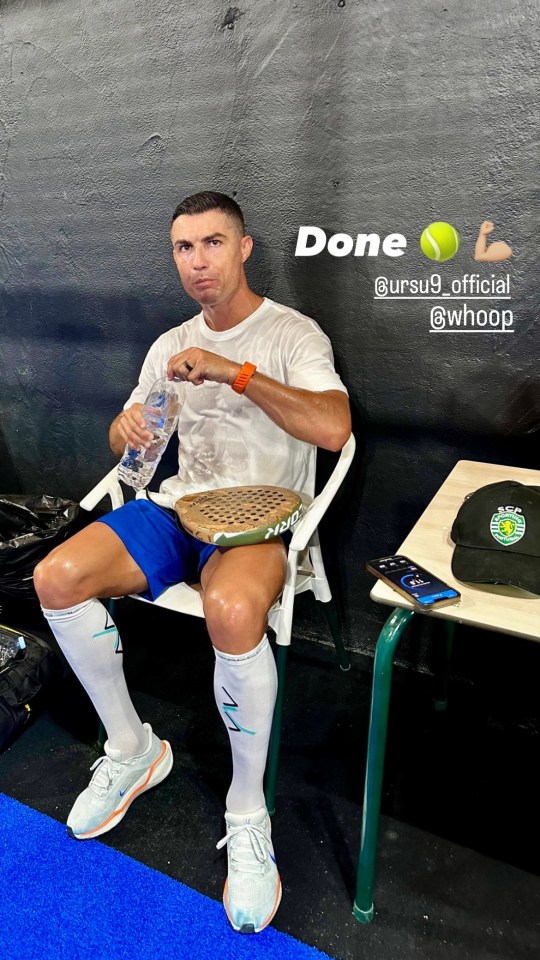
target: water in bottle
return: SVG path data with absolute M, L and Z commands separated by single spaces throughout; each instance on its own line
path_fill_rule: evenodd
M 143 447 L 139 450 L 126 447 L 117 472 L 120 479 L 137 490 L 145 488 L 153 476 L 169 440 L 177 424 L 180 406 L 179 395 L 173 383 L 162 377 L 155 382 L 143 406 L 142 414 L 149 429 L 154 435 L 149 448 Z
M 19 655 L 20 651 L 25 649 L 26 645 L 24 638 L 21 636 L 18 637 L 0 628 L 0 670 Z

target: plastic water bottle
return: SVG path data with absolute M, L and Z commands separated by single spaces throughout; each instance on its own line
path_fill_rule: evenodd
M 4 668 L 10 661 L 16 658 L 20 651 L 25 649 L 26 645 L 24 638 L 21 636 L 17 637 L 10 633 L 8 633 L 0 628 L 0 670 Z
M 142 413 L 148 428 L 154 434 L 149 448 L 143 447 L 139 450 L 126 447 L 118 469 L 118 475 L 121 480 L 135 489 L 140 490 L 146 487 L 154 475 L 162 455 L 176 426 L 180 408 L 180 400 L 176 389 L 172 382 L 163 377 L 155 382 L 143 406 Z

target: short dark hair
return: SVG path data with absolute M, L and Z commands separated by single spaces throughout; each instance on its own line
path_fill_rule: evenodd
M 234 199 L 222 193 L 211 191 L 202 191 L 186 198 L 177 206 L 173 214 L 171 222 L 171 227 L 177 217 L 184 215 L 191 215 L 200 214 L 215 209 L 221 210 L 231 218 L 241 233 L 241 237 L 245 235 L 245 224 L 243 214 L 241 209 Z

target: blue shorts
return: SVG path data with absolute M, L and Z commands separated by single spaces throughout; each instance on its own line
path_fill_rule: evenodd
M 107 514 L 97 521 L 107 524 L 119 537 L 130 554 L 147 578 L 149 589 L 139 594 L 146 599 L 154 600 L 169 586 L 184 581 L 197 582 L 203 567 L 218 546 L 199 541 L 177 526 L 175 514 L 148 500 L 140 499 L 131 501 Z

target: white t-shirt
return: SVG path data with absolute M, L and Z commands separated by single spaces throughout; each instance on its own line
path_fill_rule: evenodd
M 170 507 L 182 495 L 210 489 L 248 484 L 270 484 L 313 494 L 315 478 L 315 447 L 292 437 L 279 427 L 255 404 L 244 395 L 237 395 L 228 384 L 206 381 L 198 386 L 185 382 L 175 384 L 183 401 L 178 422 L 179 454 L 178 474 L 161 483 L 159 502 Z M 169 359 L 187 347 L 199 347 L 242 364 L 247 361 L 255 364 L 259 372 L 286 385 L 314 391 L 338 390 L 348 393 L 334 369 L 332 348 L 329 339 L 316 322 L 294 310 L 266 298 L 251 315 L 229 330 L 217 332 L 208 328 L 202 313 L 163 334 L 151 347 L 144 362 L 138 384 L 123 409 L 136 402 L 144 402 L 155 380 L 165 375 Z

